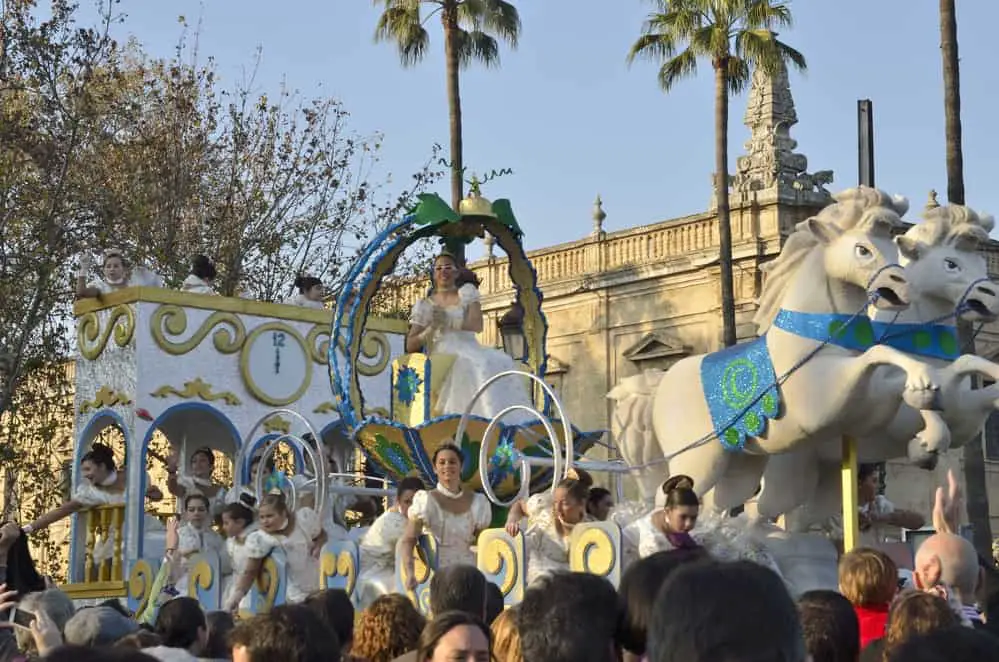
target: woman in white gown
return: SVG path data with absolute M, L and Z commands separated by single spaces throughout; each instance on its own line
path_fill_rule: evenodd
M 218 556 L 220 563 L 220 570 L 223 577 L 231 573 L 231 565 L 223 538 L 211 528 L 210 501 L 204 495 L 194 493 L 184 498 L 184 522 L 178 529 L 178 546 L 176 551 L 178 559 L 173 583 L 181 595 L 197 596 L 189 592 L 189 582 L 192 560 L 195 555 L 210 552 Z M 218 583 L 222 583 L 221 577 Z
M 475 544 L 479 533 L 490 525 L 492 515 L 489 501 L 482 495 L 463 488 L 461 484 L 463 457 L 461 450 L 455 444 L 447 442 L 437 448 L 432 458 L 438 482 L 434 490 L 422 490 L 416 493 L 408 512 L 408 523 L 400 543 L 407 589 L 412 590 L 416 585 L 413 553 L 420 535 L 426 532 L 434 535 L 438 546 L 438 567 L 459 564 L 475 565 L 475 556 L 471 549 Z
M 287 569 L 286 601 L 290 603 L 300 603 L 312 592 L 319 589 L 319 560 L 320 551 L 327 538 L 318 514 L 310 508 L 302 507 L 293 513 L 289 511 L 283 494 L 268 494 L 262 499 L 258 509 L 259 529 L 246 537 L 244 553 L 247 561 L 229 601 L 238 604 L 246 594 L 259 573 L 264 559 L 276 548 L 280 548 L 285 552 Z
M 184 498 L 189 495 L 198 494 L 205 496 L 209 503 L 212 520 L 219 518 L 224 507 L 228 490 L 222 485 L 214 482 L 212 478 L 215 465 L 215 458 L 211 449 L 207 447 L 197 448 L 191 455 L 189 462 L 189 473 L 178 473 L 178 456 L 175 452 L 168 458 L 167 467 L 167 488 L 169 492 L 177 497 L 179 502 L 183 503 Z
M 190 273 L 181 286 L 181 290 L 186 292 L 211 295 L 216 294 L 213 284 L 217 274 L 216 268 L 209 258 L 203 255 L 196 255 L 192 260 L 192 267 Z
M 121 251 L 113 249 L 105 253 L 102 265 L 102 278 L 88 282 L 92 261 L 89 254 L 84 254 L 81 260 L 77 278 L 76 289 L 77 298 L 96 298 L 129 287 L 137 286 L 152 287 L 162 287 L 162 277 L 145 268 L 137 267 L 129 274 L 129 267 Z
M 527 580 L 530 585 L 545 575 L 562 570 L 569 571 L 569 541 L 576 525 L 589 519 L 586 513 L 586 508 L 589 486 L 583 481 L 572 478 L 565 478 L 557 485 L 553 498 L 548 492 L 532 496 L 528 501 L 529 523 L 525 535 L 525 544 L 527 551 Z
M 442 252 L 434 261 L 434 286 L 430 296 L 417 302 L 411 311 L 410 329 L 406 339 L 406 352 L 426 351 L 456 356 L 455 361 L 442 386 L 437 402 L 433 403 L 434 415 L 463 414 L 474 394 L 485 381 L 499 373 L 517 369 L 513 359 L 503 352 L 496 349 L 481 347 L 475 335 L 483 330 L 483 319 L 478 289 L 470 282 L 458 288 L 456 284 L 459 268 L 453 256 Z M 498 381 L 487 389 L 475 404 L 472 413 L 490 419 L 504 408 L 515 404 L 533 406 L 524 378 L 509 377 Z M 517 411 L 504 418 L 505 423 L 522 422 L 531 418 L 527 413 Z
M 126 503 L 126 475 L 124 471 L 118 471 L 114 459 L 112 450 L 108 446 L 95 442 L 81 460 L 80 470 L 84 480 L 76 487 L 69 501 L 43 515 L 20 528 L 27 535 L 45 528 L 58 521 L 75 513 L 101 506 Z M 100 563 L 111 558 L 114 546 L 112 542 L 117 532 L 112 528 L 110 534 L 98 546 L 96 543 L 92 553 L 95 563 Z M 163 495 L 160 489 L 153 484 L 146 489 L 146 498 L 155 501 L 161 500 Z M 154 530 L 163 531 L 164 527 L 156 519 L 146 515 L 146 530 L 147 534 Z
M 317 309 L 324 309 L 324 290 L 322 282 L 318 277 L 301 275 L 296 278 L 294 285 L 299 292 L 285 301 L 286 304 Z
M 425 489 L 421 479 L 414 477 L 408 477 L 401 480 L 397 487 L 395 504 L 379 517 L 365 534 L 360 543 L 360 571 L 357 582 L 356 602 L 359 609 L 367 608 L 374 600 L 383 595 L 395 592 L 395 558 L 397 545 L 406 530 L 409 511 L 416 493 Z

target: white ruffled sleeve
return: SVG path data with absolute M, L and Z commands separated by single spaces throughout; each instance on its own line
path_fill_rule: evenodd
M 421 299 L 413 306 L 410 317 L 410 324 L 415 326 L 426 327 L 430 326 L 433 320 L 433 305 L 426 299 Z
M 430 497 L 429 492 L 421 490 L 414 493 L 413 501 L 408 511 L 407 517 L 411 521 L 425 524 L 429 523 L 429 506 L 428 502 Z
M 466 307 L 472 303 L 476 303 L 480 301 L 480 294 L 478 288 L 474 285 L 470 283 L 467 283 L 458 290 L 459 299 L 462 305 Z
M 260 530 L 256 530 L 247 535 L 245 542 L 245 550 L 247 558 L 254 559 L 261 559 L 270 554 L 273 549 L 280 546 L 279 542 L 275 537 Z
M 98 489 L 90 483 L 82 482 L 72 494 L 72 500 L 80 504 L 86 508 L 91 508 L 109 504 L 111 500 L 106 492 Z
M 296 526 L 300 528 L 311 541 L 316 538 L 322 533 L 322 524 L 321 519 L 314 509 L 307 507 L 303 507 L 295 512 L 295 518 Z
M 202 540 L 197 531 L 191 526 L 186 524 L 178 528 L 178 552 L 183 555 L 186 555 L 202 551 Z
M 473 499 L 471 508 L 473 519 L 477 531 L 488 529 L 492 521 L 492 512 L 489 500 L 482 494 L 476 493 Z

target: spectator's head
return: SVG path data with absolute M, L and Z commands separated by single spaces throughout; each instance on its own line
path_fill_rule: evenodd
M 418 643 L 416 662 L 450 662 L 454 660 L 475 660 L 475 662 L 491 662 L 491 634 L 489 628 L 478 618 L 466 612 L 458 611 L 448 611 L 440 614 L 427 624 L 422 632 Z
M 920 591 L 909 591 L 899 596 L 890 609 L 886 629 L 884 649 L 886 656 L 913 637 L 948 628 L 961 626 L 960 620 L 945 600 L 938 596 Z
M 113 645 L 117 648 L 122 648 L 132 650 L 141 650 L 155 647 L 163 645 L 161 637 L 153 632 L 144 629 L 140 629 L 135 632 L 120 639 Z
M 157 613 L 155 624 L 155 632 L 162 638 L 164 647 L 184 649 L 198 656 L 207 643 L 207 624 L 204 612 L 196 599 L 188 597 L 178 597 L 164 604 Z
M 748 660 L 758 661 L 803 662 L 807 659 L 802 631 L 795 606 L 782 581 L 773 571 L 752 562 L 740 561 L 732 563 L 703 562 L 688 565 L 675 571 L 665 583 L 657 597 L 648 631 L 647 656 L 649 662 L 730 662 Z
M 641 656 L 646 652 L 647 631 L 656 598 L 660 589 L 670 575 L 684 564 L 707 559 L 709 554 L 702 548 L 661 551 L 634 562 L 624 572 L 618 590 L 621 613 L 621 622 L 619 632 L 619 640 L 625 650 L 635 656 Z
M 370 662 L 389 662 L 409 651 L 416 650 L 421 632 L 426 624 L 425 618 L 416 609 L 408 598 L 400 594 L 387 594 L 379 597 L 367 608 L 362 611 L 355 627 L 354 640 L 350 653 L 353 657 Z
M 326 625 L 336 632 L 338 640 L 345 651 L 349 650 L 353 642 L 355 614 L 353 605 L 350 598 L 343 589 L 325 589 L 314 592 L 308 596 L 304 604 L 317 614 Z
M 798 601 L 798 609 L 806 647 L 812 662 L 857 662 L 860 654 L 860 635 L 859 622 L 855 611 L 849 600 L 839 593 L 831 590 L 813 590 L 802 594 Z
M 79 610 L 65 625 L 64 638 L 67 644 L 92 647 L 109 646 L 126 636 L 132 634 L 138 630 L 137 624 L 132 620 L 125 617 L 117 611 L 108 607 L 92 607 Z
M 885 658 L 889 662 L 956 662 L 961 661 L 988 662 L 999 662 L 999 637 L 971 628 L 959 627 L 933 631 L 927 634 L 914 636 L 901 645 Z
M 588 513 L 596 520 L 605 522 L 614 503 L 614 499 L 610 491 L 602 487 L 594 487 L 590 489 L 587 506 Z
M 518 611 L 517 606 L 506 610 L 497 617 L 492 624 L 491 629 L 493 641 L 493 657 L 496 662 L 523 662 L 520 634 L 517 623 Z
M 947 533 L 937 533 L 927 538 L 920 546 L 916 554 L 915 563 L 916 568 L 926 567 L 935 555 L 939 559 L 941 570 L 941 581 L 952 589 L 964 604 L 973 604 L 981 575 L 976 551 L 972 543 L 961 536 Z
M 542 578 L 527 590 L 520 605 L 517 623 L 521 638 L 522 654 L 525 662 L 606 662 L 617 659 L 616 632 L 620 620 L 616 592 L 607 580 L 592 574 L 557 572 Z
M 328 626 L 310 609 L 302 605 L 284 605 L 273 608 L 270 612 L 239 623 L 232 633 L 230 640 L 232 646 L 233 662 L 272 662 L 278 660 L 285 662 L 327 662 L 340 659 L 342 655 L 341 646 L 335 632 Z
M 98 605 L 106 607 L 116 610 L 124 616 L 131 618 L 132 615 L 125 605 L 123 605 L 119 599 L 108 599 Z
M 88 646 L 74 645 L 65 645 L 57 648 L 44 657 L 45 662 L 158 662 L 156 658 L 138 651 L 125 648 L 120 649 L 110 648 L 96 648 Z
M 463 611 L 480 619 L 485 619 L 487 595 L 487 582 L 481 571 L 471 565 L 454 565 L 440 569 L 433 575 L 430 585 L 430 609 L 433 614 L 439 614 L 448 611 Z
M 882 551 L 869 548 L 857 548 L 843 555 L 840 560 L 838 568 L 839 591 L 856 607 L 885 607 L 892 601 L 898 590 L 898 569 L 893 560 Z
M 44 613 L 60 632 L 64 632 L 67 624 L 76 611 L 73 602 L 65 593 L 58 589 L 48 589 L 46 590 L 27 594 L 20 602 L 19 607 L 33 613 Z M 21 650 L 30 653 L 36 653 L 34 638 L 30 632 L 17 627 L 14 634 Z
M 501 588 L 493 582 L 487 582 L 486 589 L 486 597 L 485 620 L 486 624 L 491 625 L 495 620 L 504 610 L 505 605 L 504 597 Z
M 223 611 L 213 611 L 206 614 L 206 619 L 208 634 L 207 643 L 202 657 L 210 659 L 228 659 L 231 654 L 231 648 L 228 639 L 236 624 L 231 613 Z

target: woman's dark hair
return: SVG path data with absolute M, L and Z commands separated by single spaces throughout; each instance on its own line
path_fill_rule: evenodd
M 568 497 L 583 504 L 588 503 L 589 494 L 589 490 L 587 486 L 582 480 L 571 478 L 564 478 L 557 485 L 557 489 L 564 489 Z
M 211 448 L 205 446 L 199 448 L 192 452 L 191 457 L 189 461 L 193 460 L 194 456 L 201 454 L 205 456 L 208 460 L 211 467 L 214 468 L 215 464 L 215 457 L 213 452 Z
M 215 279 L 217 272 L 216 267 L 208 257 L 204 255 L 195 255 L 192 260 L 191 274 L 203 280 L 210 281 Z
M 466 284 L 470 284 L 477 288 L 480 286 L 481 281 L 474 271 L 466 267 L 460 267 L 458 276 L 455 281 L 455 286 L 459 288 Z
M 189 649 L 198 639 L 198 629 L 207 627 L 207 623 L 200 604 L 196 599 L 188 597 L 177 597 L 165 603 L 160 609 L 156 617 L 155 630 L 162 640 L 165 647 Z
M 662 490 L 666 497 L 665 508 L 683 507 L 696 507 L 700 506 L 700 502 L 693 488 L 694 484 L 693 479 L 685 475 L 678 475 L 670 478 L 662 485 Z
M 426 486 L 420 478 L 413 476 L 409 476 L 402 479 L 398 484 L 396 490 L 396 498 L 400 500 L 403 494 L 408 491 L 418 491 L 425 490 Z
M 589 489 L 588 504 L 588 510 L 594 509 L 604 498 L 613 496 L 612 494 L 608 489 L 601 487 L 593 487 Z
M 858 483 L 861 483 L 871 476 L 879 473 L 879 465 L 875 463 L 864 463 L 858 465 L 857 476 Z
M 13 543 L 7 554 L 6 561 L 6 572 L 5 583 L 8 591 L 17 591 L 20 597 L 29 593 L 44 591 L 46 587 L 44 577 L 38 573 L 31 555 L 28 543 L 28 536 L 20 535 Z
M 206 510 L 211 510 L 210 500 L 202 494 L 198 493 L 194 493 L 186 496 L 184 500 L 184 506 L 185 512 L 188 508 L 191 501 L 201 501 L 205 506 Z
M 438 615 L 432 620 L 428 622 L 420 636 L 417 648 L 416 662 L 427 662 L 432 657 L 439 642 L 446 634 L 456 627 L 465 625 L 478 627 L 485 637 L 491 653 L 492 639 L 490 630 L 480 618 L 463 611 L 448 611 Z
M 349 648 L 353 640 L 354 632 L 355 612 L 351 599 L 343 589 L 322 589 L 309 594 L 303 604 L 311 610 L 329 627 L 335 632 L 342 648 Z
M 222 510 L 222 514 L 228 515 L 230 519 L 243 521 L 245 526 L 247 526 L 253 522 L 254 516 L 253 511 L 243 503 L 235 502 L 226 505 Z
M 228 641 L 229 635 L 235 626 L 234 618 L 229 612 L 221 611 L 212 611 L 207 613 L 205 617 L 208 633 L 208 638 L 205 650 L 201 657 L 209 659 L 230 659 L 233 650 Z
M 259 507 L 261 508 L 265 506 L 273 508 L 278 511 L 290 516 L 290 512 L 284 494 L 267 494 L 261 499 Z
M 113 453 L 110 447 L 100 443 L 94 443 L 88 452 L 83 455 L 81 462 L 90 462 L 93 464 L 103 466 L 110 472 L 116 470 Z
M 127 618 L 132 618 L 133 614 L 117 599 L 109 599 L 99 604 L 100 607 L 107 607 L 116 611 L 123 616 Z
M 620 610 L 622 615 L 618 631 L 618 639 L 624 649 L 637 656 L 645 655 L 646 649 L 647 630 L 651 620 L 654 604 L 659 591 L 671 574 L 686 564 L 700 561 L 709 558 L 707 552 L 701 547 L 690 549 L 680 549 L 661 551 L 636 561 L 627 568 L 622 576 L 618 592 Z
M 464 455 L 460 447 L 452 442 L 445 442 L 438 447 L 434 452 L 432 456 L 432 464 L 436 464 L 437 457 L 443 452 L 448 451 L 455 453 L 459 459 L 459 463 L 463 465 L 465 460 Z
M 122 263 L 123 267 L 128 267 L 129 263 L 126 259 L 121 251 L 117 249 L 110 249 L 103 256 L 101 264 L 105 266 L 110 259 L 117 258 Z
M 848 599 L 838 592 L 830 590 L 813 590 L 806 592 L 799 597 L 797 605 L 807 650 L 814 662 L 856 662 L 860 653 L 860 632 L 858 619 L 855 611 Z
M 301 294 L 304 294 L 316 286 L 322 285 L 322 281 L 318 278 L 306 275 L 299 275 L 294 282 L 294 286 L 298 289 Z

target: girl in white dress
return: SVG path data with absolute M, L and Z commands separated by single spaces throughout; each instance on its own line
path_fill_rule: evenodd
M 181 290 L 185 292 L 204 294 L 216 294 L 213 284 L 217 274 L 216 268 L 209 258 L 203 255 L 196 255 L 192 260 L 192 267 L 189 275 L 182 284 Z
M 360 542 L 360 571 L 357 582 L 357 604 L 360 609 L 367 608 L 374 600 L 383 595 L 395 592 L 395 559 L 397 544 L 406 531 L 408 514 L 416 493 L 425 489 L 422 481 L 415 477 L 408 477 L 398 482 L 395 505 L 377 518 Z
M 400 542 L 407 588 L 412 591 L 416 586 L 413 552 L 420 535 L 425 532 L 430 533 L 436 538 L 438 546 L 438 567 L 459 564 L 476 565 L 476 559 L 472 549 L 480 532 L 489 526 L 492 514 L 489 502 L 483 495 L 464 489 L 461 484 L 463 457 L 461 450 L 452 443 L 443 443 L 434 453 L 432 459 L 438 482 L 434 490 L 416 492 L 408 512 L 408 525 Z
M 456 359 L 442 386 L 437 402 L 433 404 L 434 415 L 462 414 L 478 389 L 486 380 L 501 372 L 518 369 L 513 359 L 500 350 L 482 347 L 475 337 L 483 328 L 483 319 L 478 289 L 470 282 L 458 288 L 456 284 L 459 268 L 453 256 L 443 253 L 434 261 L 434 287 L 430 296 L 419 301 L 412 309 L 409 331 L 406 340 L 406 352 L 422 351 L 454 355 Z M 533 406 L 525 379 L 510 376 L 495 383 L 486 390 L 475 404 L 472 413 L 490 419 L 504 408 L 513 405 Z M 516 411 L 504 418 L 505 423 L 523 422 L 531 418 L 526 412 Z
M 319 516 L 312 508 L 302 507 L 293 513 L 289 511 L 283 494 L 268 494 L 262 499 L 258 509 L 259 529 L 246 537 L 244 554 L 248 560 L 230 600 L 238 604 L 249 589 L 259 573 L 264 558 L 278 547 L 285 552 L 287 567 L 286 601 L 290 603 L 302 602 L 312 592 L 319 588 L 319 555 L 328 537 L 321 525 Z
M 528 556 L 527 581 L 531 583 L 548 574 L 561 570 L 569 570 L 569 541 L 575 526 L 588 519 L 586 508 L 588 493 L 588 485 L 579 479 L 567 478 L 561 481 L 556 488 L 553 498 L 546 496 L 550 493 L 534 495 L 529 505 L 532 514 L 524 537 Z
M 184 522 L 178 529 L 178 546 L 176 551 L 177 561 L 174 584 L 181 595 L 189 595 L 189 579 L 192 568 L 191 561 L 196 554 L 214 552 L 219 558 L 222 576 L 231 573 L 231 565 L 223 538 L 211 528 L 210 505 L 209 500 L 201 494 L 190 494 L 184 500 Z M 221 585 L 222 578 L 217 578 Z
M 294 285 L 299 292 L 285 301 L 286 304 L 317 309 L 324 309 L 324 291 L 322 281 L 316 277 L 301 275 L 296 278 Z
M 245 597 L 256 578 L 256 572 L 248 575 L 249 583 L 241 589 L 243 579 L 252 562 L 248 540 L 257 530 L 252 510 L 242 503 L 237 502 L 226 505 L 222 511 L 222 525 L 226 538 L 225 544 L 233 569 L 232 580 L 226 588 L 223 598 L 223 610 L 236 613 L 241 610 L 247 610 L 251 607 Z M 259 564 L 256 571 L 259 572 Z
M 58 507 L 42 515 L 32 522 L 21 527 L 26 535 L 45 528 L 58 521 L 77 512 L 100 506 L 126 503 L 126 473 L 117 470 L 112 451 L 108 446 L 96 442 L 82 458 L 80 468 L 83 480 L 75 489 L 70 500 Z M 146 498 L 155 501 L 162 499 L 163 495 L 159 488 L 151 484 L 146 491 Z M 163 529 L 159 522 L 154 520 L 159 530 Z M 150 529 L 147 515 L 147 532 Z
M 84 254 L 81 259 L 77 278 L 76 289 L 77 298 L 97 298 L 128 287 L 138 286 L 155 287 L 162 287 L 162 278 L 148 269 L 138 266 L 130 276 L 129 267 L 121 251 L 114 249 L 106 252 L 102 266 L 102 278 L 88 282 L 92 261 L 89 254 Z
M 178 473 L 178 456 L 175 452 L 168 458 L 167 467 L 168 478 L 167 487 L 170 493 L 178 497 L 178 502 L 183 503 L 184 497 L 193 494 L 199 494 L 205 496 L 209 503 L 209 508 L 212 519 L 216 520 L 220 516 L 225 504 L 227 491 L 225 487 L 213 481 L 212 476 L 215 465 L 215 458 L 211 448 L 203 447 L 194 451 L 190 457 L 188 474 Z

